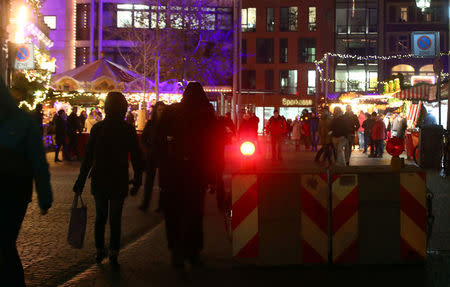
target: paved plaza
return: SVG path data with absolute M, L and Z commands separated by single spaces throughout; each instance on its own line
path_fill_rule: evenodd
M 189 270 L 187 279 L 179 279 L 171 269 L 165 236 L 164 222 L 161 215 L 154 212 L 154 205 L 145 214 L 137 209 L 142 195 L 142 189 L 137 196 L 126 198 L 123 216 L 122 250 L 119 259 L 121 266 L 120 273 L 112 273 L 106 259 L 100 267 L 95 264 L 94 257 L 95 251 L 93 233 L 95 213 L 93 200 L 88 183 L 83 197 L 88 207 L 88 221 L 84 247 L 80 250 L 74 249 L 67 244 L 66 240 L 70 209 L 73 198 L 72 186 L 78 173 L 80 162 L 53 163 L 49 154 L 51 177 L 54 196 L 54 205 L 46 216 L 40 216 L 35 195 L 28 209 L 17 244 L 24 267 L 27 286 L 225 286 L 287 286 L 293 284 L 306 284 L 310 286 L 328 286 L 344 283 L 348 286 L 450 286 L 450 196 L 449 179 L 444 180 L 435 172 L 428 172 L 427 186 L 434 192 L 433 212 L 436 217 L 426 264 L 418 265 L 346 266 L 306 266 L 260 267 L 238 264 L 231 259 L 231 242 L 225 230 L 224 216 L 217 210 L 214 195 L 207 195 L 205 225 L 205 247 L 203 255 L 207 264 L 204 270 Z M 284 149 L 285 159 L 282 163 L 273 163 L 268 156 L 263 154 L 260 167 L 279 171 L 287 167 L 291 169 L 299 166 L 306 168 L 325 169 L 324 164 L 313 162 L 314 153 L 307 151 L 295 152 L 288 146 Z M 370 159 L 359 151 L 354 151 L 350 165 L 354 167 L 364 165 L 380 166 L 389 164 L 391 158 L 387 155 L 381 159 Z M 229 179 L 232 171 L 239 168 L 237 150 L 228 147 L 226 156 L 228 164 L 225 179 Z M 155 188 L 155 199 L 159 193 Z

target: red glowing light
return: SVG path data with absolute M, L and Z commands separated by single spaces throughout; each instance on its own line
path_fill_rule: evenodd
M 394 156 L 398 156 L 403 153 L 404 149 L 404 142 L 399 138 L 395 137 L 390 139 L 389 139 L 386 146 L 386 150 L 390 155 Z
M 246 156 L 250 156 L 254 154 L 255 152 L 255 146 L 252 142 L 246 141 L 247 142 L 243 142 L 240 147 L 240 152 L 241 150 L 242 155 Z

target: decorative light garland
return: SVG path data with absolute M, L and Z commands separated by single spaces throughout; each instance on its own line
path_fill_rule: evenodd
M 394 55 L 388 56 L 379 56 L 375 55 L 363 56 L 357 55 L 341 54 L 328 52 L 324 54 L 324 56 L 319 60 L 315 60 L 316 69 L 319 73 L 319 81 L 332 83 L 336 82 L 359 83 L 370 84 L 371 82 L 364 81 L 350 80 L 336 80 L 324 79 L 323 74 L 323 69 L 320 65 L 326 63 L 328 57 L 334 57 L 342 59 L 351 59 L 360 61 L 379 60 L 383 61 L 396 59 L 415 58 L 426 58 L 422 56 L 417 56 L 413 54 Z M 377 81 L 377 85 L 385 85 L 390 81 Z M 450 51 L 446 52 L 441 52 L 440 56 L 450 56 Z M 441 73 L 441 75 L 444 79 L 449 77 L 449 73 Z

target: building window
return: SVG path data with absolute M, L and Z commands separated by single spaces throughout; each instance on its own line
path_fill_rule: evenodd
M 280 39 L 280 63 L 288 63 L 288 39 Z
M 256 30 L 256 8 L 243 8 L 242 11 L 242 31 L 245 32 L 255 32 Z
M 308 70 L 308 72 L 307 77 L 308 75 L 307 81 L 308 85 L 307 89 L 307 93 L 308 95 L 315 94 L 316 92 L 316 71 L 314 70 Z
M 256 62 L 259 63 L 273 63 L 274 53 L 274 40 L 272 39 L 257 39 L 256 56 Z
M 400 22 L 408 22 L 408 7 L 401 7 L 400 10 Z
M 429 64 L 427 65 L 422 66 L 419 70 L 419 75 L 430 76 L 434 76 L 435 74 L 433 69 L 433 65 Z
M 280 10 L 280 31 L 297 31 L 298 23 L 298 7 L 281 7 Z
M 243 64 L 246 64 L 247 62 L 247 41 L 246 39 L 242 39 L 242 51 L 241 60 Z
M 154 29 L 159 28 L 157 29 L 162 29 L 166 28 L 167 15 L 166 14 L 166 7 L 164 6 L 151 6 L 151 28 Z
M 89 27 L 90 21 L 90 4 L 77 4 L 76 7 L 76 40 L 89 40 L 90 38 L 90 31 Z
M 311 31 L 316 31 L 317 27 L 317 22 L 316 24 L 317 18 L 317 14 L 316 7 L 309 7 L 308 12 L 308 30 Z
M 56 16 L 44 16 L 43 19 L 46 24 L 50 29 L 51 30 L 56 30 L 57 23 Z
M 270 91 L 274 89 L 274 71 L 272 70 L 266 70 L 265 73 L 265 89 Z
M 76 47 L 75 56 L 76 63 L 76 67 L 78 67 L 87 64 L 89 59 L 89 48 L 87 47 Z
M 218 8 L 216 9 L 217 13 L 217 26 L 219 30 L 229 30 L 231 29 L 233 24 L 232 17 L 232 12 L 231 8 L 223 7 L 222 8 Z
M 394 75 L 402 74 L 404 78 L 404 83 L 408 83 L 408 85 L 411 81 L 411 77 L 415 75 L 415 70 L 412 66 L 404 64 L 401 64 L 394 66 L 391 71 L 393 76 Z
M 389 51 L 393 54 L 408 54 L 411 52 L 410 45 L 410 36 L 408 35 L 390 35 L 389 38 Z
M 297 90 L 297 70 L 280 70 L 280 90 L 282 94 L 296 94 Z
M 308 62 L 314 62 L 316 58 L 316 41 L 314 38 L 306 39 L 302 39 L 302 38 L 298 40 L 298 61 L 299 63 Z
M 254 70 L 242 70 L 242 88 L 245 89 L 255 89 L 256 87 L 256 71 Z
M 369 23 L 368 32 L 371 33 L 377 33 L 378 29 L 378 10 L 376 9 L 368 9 L 369 11 Z
M 117 28 L 127 28 L 131 27 L 138 28 L 150 28 L 150 14 L 149 9 L 151 8 L 147 5 L 137 4 L 117 4 Z
M 266 31 L 269 32 L 274 32 L 275 23 L 274 16 L 274 8 L 267 8 L 266 15 Z

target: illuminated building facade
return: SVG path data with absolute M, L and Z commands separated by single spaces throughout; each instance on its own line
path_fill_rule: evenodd
M 445 0 L 435 0 L 431 1 L 431 6 L 423 11 L 416 6 L 416 1 L 412 0 L 396 1 L 385 0 L 382 8 L 385 16 L 384 27 L 384 42 L 383 51 L 384 55 L 404 55 L 412 53 L 411 31 L 432 31 L 439 32 L 440 36 L 440 48 L 441 52 L 448 52 L 449 34 L 448 26 L 449 16 L 449 1 Z M 400 73 L 404 76 L 404 82 L 407 86 L 413 83 L 412 76 L 434 76 L 433 65 L 433 58 L 410 58 L 408 59 L 389 60 L 382 64 L 382 69 L 387 77 Z M 444 64 L 444 71 L 448 73 L 448 57 L 444 56 L 440 58 Z
M 251 0 L 243 0 L 242 6 L 242 103 L 255 110 L 260 120 L 261 126 L 272 114 L 274 108 L 280 108 L 280 113 L 286 117 L 292 119 L 304 108 L 309 108 L 313 106 L 316 94 L 320 96 L 322 87 L 319 81 L 314 60 L 322 58 L 325 53 L 334 51 L 334 1 L 304 0 L 300 1 L 286 0 L 273 0 L 269 1 Z

